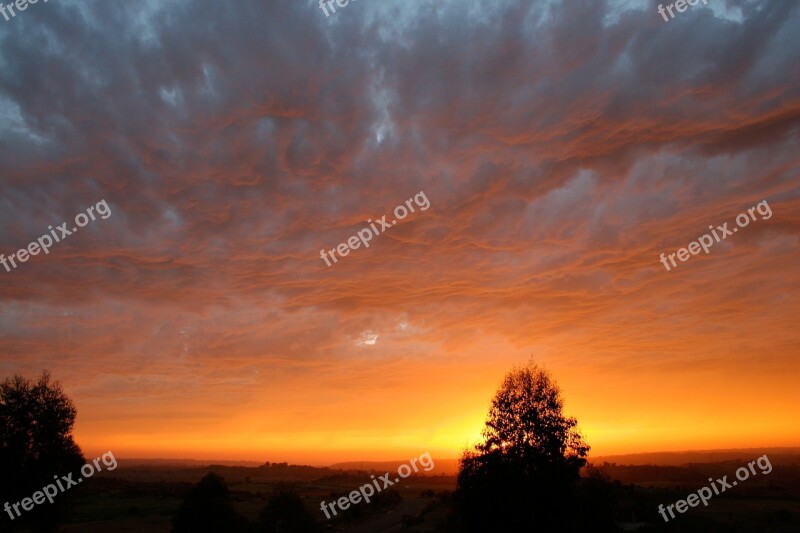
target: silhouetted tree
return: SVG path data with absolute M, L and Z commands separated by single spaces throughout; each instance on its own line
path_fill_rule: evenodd
M 227 485 L 222 477 L 214 473 L 209 473 L 200 480 L 191 490 L 184 500 L 173 522 L 173 533 L 215 533 L 223 531 L 235 531 L 241 526 L 233 507 L 231 496 Z
M 570 513 L 574 508 L 574 494 L 589 448 L 576 428 L 577 420 L 563 416 L 560 390 L 546 371 L 532 363 L 508 373 L 493 400 L 483 433 L 484 439 L 474 450 L 464 452 L 461 462 L 457 490 L 454 496 L 458 528 L 467 531 L 538 531 L 556 532 L 572 530 Z
M 307 509 L 302 499 L 297 493 L 284 488 L 280 488 L 271 495 L 267 504 L 261 512 L 260 517 L 259 531 L 267 533 L 309 533 L 320 531 L 319 526 L 313 516 Z
M 78 471 L 85 461 L 80 449 L 73 439 L 72 432 L 77 412 L 73 403 L 66 395 L 58 382 L 50 382 L 50 374 L 45 371 L 36 383 L 17 375 L 7 379 L 0 386 L 0 504 L 7 502 L 12 505 L 53 483 L 55 476 L 61 477 Z M 17 517 L 12 509 L 13 522 L 5 510 L 2 521 L 10 529 L 19 527 L 41 531 L 53 530 L 62 519 L 65 512 L 69 493 L 59 493 L 52 504 L 36 505 L 27 512 L 18 506 L 21 516 Z

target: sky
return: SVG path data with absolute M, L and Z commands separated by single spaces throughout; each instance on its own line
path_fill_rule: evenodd
M 0 267 L 0 377 L 51 372 L 78 407 L 75 438 L 87 455 L 112 450 L 117 457 L 222 459 L 324 464 L 337 461 L 406 459 L 423 453 L 452 458 L 477 441 L 493 395 L 508 371 L 533 359 L 553 375 L 594 454 L 800 445 L 799 271 L 800 201 L 800 4 L 793 0 L 707 0 L 665 22 L 653 1 L 357 0 L 327 16 L 314 1 L 55 1 L 33 5 L 0 24 L 0 252 L 8 257 L 58 226 L 104 201 L 110 211 L 10 271 Z M 319 250 L 331 250 L 415 196 L 429 202 L 362 246 L 327 266 Z M 738 231 L 668 270 L 660 260 L 726 223 Z M 736 228 L 736 215 L 763 204 L 746 228 Z

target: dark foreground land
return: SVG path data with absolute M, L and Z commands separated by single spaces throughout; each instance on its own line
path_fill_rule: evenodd
M 380 475 L 387 471 L 345 470 L 279 464 L 257 467 L 211 465 L 203 467 L 168 464 L 124 466 L 124 460 L 119 460 L 120 466 L 115 472 L 104 472 L 75 492 L 71 517 L 62 530 L 68 532 L 169 532 L 172 519 L 190 488 L 210 471 L 224 477 L 230 489 L 236 512 L 254 523 L 271 494 L 279 487 L 292 489 L 301 496 L 309 511 L 329 531 L 377 532 L 384 531 L 447 531 L 447 517 L 452 508 L 452 494 L 457 480 L 453 474 L 410 477 L 397 485 L 379 501 L 355 505 L 349 516 L 326 520 L 319 503 L 347 493 L 370 481 L 370 474 Z M 707 485 L 709 477 L 735 479 L 735 470 L 755 458 L 743 454 L 739 459 L 676 466 L 621 465 L 605 462 L 597 465 L 611 480 L 618 506 L 617 516 L 621 531 L 660 532 L 768 532 L 781 533 L 800 532 L 800 455 L 789 454 L 770 456 L 773 469 L 769 474 L 758 474 L 710 500 L 708 507 L 698 506 L 666 523 L 657 512 L 658 504 L 670 505 Z

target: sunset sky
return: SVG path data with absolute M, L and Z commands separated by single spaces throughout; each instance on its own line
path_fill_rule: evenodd
M 707 0 L 664 22 L 654 1 L 357 0 L 327 18 L 315 0 L 41 1 L 0 24 L 0 252 L 8 256 L 103 199 L 112 211 L 10 272 L 0 266 L 0 377 L 51 372 L 78 406 L 75 438 L 87 455 L 112 450 L 117 457 L 271 460 L 315 464 L 346 460 L 404 459 L 428 451 L 436 457 L 455 457 L 478 438 L 492 397 L 506 372 L 532 358 L 553 373 L 595 456 L 619 453 L 741 447 L 800 446 L 800 239 L 800 3 L 794 0 Z M 328 268 L 319 256 L 422 191 L 431 208 L 418 211 Z M 672 253 L 766 199 L 774 216 L 755 222 L 667 272 L 659 254 Z

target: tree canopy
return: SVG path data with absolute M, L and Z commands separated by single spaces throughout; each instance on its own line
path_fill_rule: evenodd
M 585 463 L 585 458 L 590 448 L 576 429 L 577 419 L 565 417 L 562 411 L 563 403 L 559 389 L 548 373 L 533 363 L 526 367 L 516 369 L 506 375 L 500 388 L 493 399 L 483 434 L 485 441 L 477 446 L 478 453 L 487 454 L 498 453 L 502 455 L 533 458 L 550 463 L 562 463 L 573 468 L 576 473 Z
M 49 374 L 45 370 L 37 381 L 31 381 L 17 375 L 7 379 L 0 384 L 0 498 L 2 502 L 17 502 L 46 485 L 52 483 L 54 475 L 64 475 L 78 470 L 85 462 L 80 449 L 73 439 L 72 432 L 77 413 L 74 403 L 68 398 L 58 382 L 51 382 Z M 38 528 L 53 527 L 63 514 L 65 498 L 60 497 L 52 504 L 37 507 L 14 520 L 14 525 L 28 524 Z

